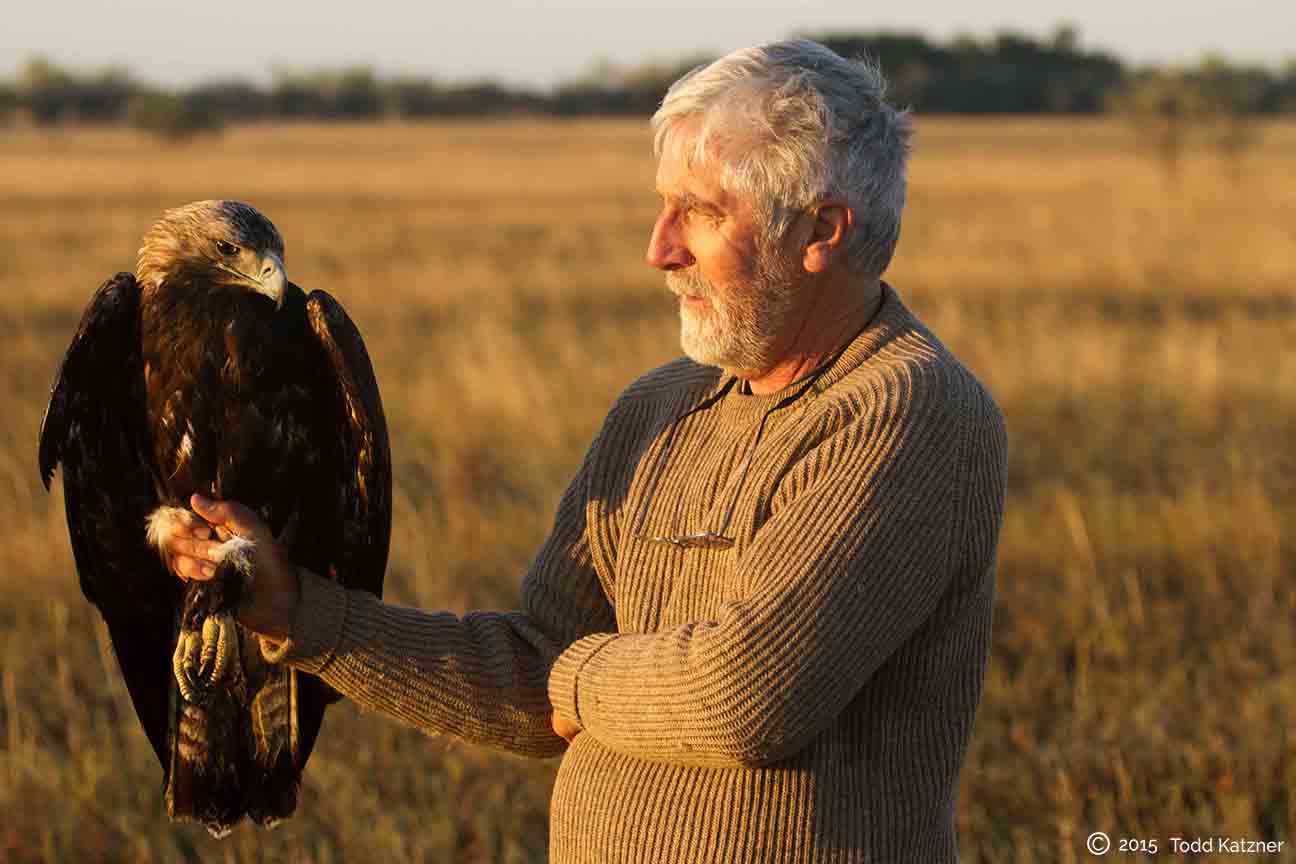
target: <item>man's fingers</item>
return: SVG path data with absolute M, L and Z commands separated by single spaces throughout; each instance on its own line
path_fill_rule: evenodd
M 214 535 L 211 526 L 204 521 L 194 517 L 186 527 L 188 536 L 200 539 L 209 539 Z
M 215 551 L 221 544 L 213 540 L 199 539 L 188 539 L 181 537 L 173 537 L 168 545 L 168 550 L 171 555 L 182 556 L 209 561 L 217 561 L 218 557 Z
M 187 510 L 178 510 L 176 522 L 173 526 L 173 533 L 185 536 L 191 536 L 203 539 L 210 537 L 212 533 L 211 526 L 202 518 Z
M 561 715 L 556 710 L 551 713 L 551 725 L 555 733 L 569 742 L 573 741 L 574 738 L 583 731 L 583 728 L 578 724 L 567 719 Z
M 222 526 L 232 534 L 251 539 L 258 540 L 266 534 L 267 530 L 259 515 L 249 508 L 235 501 L 215 501 L 196 494 L 191 497 L 191 505 L 196 512 L 214 526 L 220 534 Z
M 257 541 L 268 530 L 255 512 L 239 503 L 231 501 L 213 501 L 195 494 L 190 501 L 196 514 L 183 513 L 163 549 L 169 568 L 181 579 L 205 581 L 212 578 L 222 553 L 217 551 L 223 542 L 236 535 Z
M 172 568 L 181 579 L 186 581 L 193 580 L 205 581 L 212 578 L 216 568 L 209 562 L 185 555 L 176 555 L 172 560 Z

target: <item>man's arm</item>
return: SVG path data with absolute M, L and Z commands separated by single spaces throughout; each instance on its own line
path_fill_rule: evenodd
M 641 757 L 711 766 L 767 764 L 797 752 L 839 715 L 884 661 L 924 622 L 945 591 L 968 530 L 968 512 L 985 513 L 971 530 L 988 536 L 991 550 L 1002 503 L 1006 444 L 999 412 L 976 386 L 977 404 L 954 407 L 938 402 L 883 405 L 820 444 L 793 467 L 784 486 L 794 487 L 744 551 L 739 565 L 752 588 L 747 597 L 723 605 L 716 617 L 657 634 L 596 634 L 576 642 L 556 662 L 550 676 L 550 698 L 560 715 L 610 748 Z
M 474 612 L 461 617 L 396 606 L 302 570 L 299 576 L 255 514 L 233 502 L 193 502 L 196 510 L 222 531 L 254 539 L 256 572 L 240 613 L 240 621 L 262 635 L 266 656 L 314 674 L 356 703 L 433 733 L 454 734 L 472 742 L 500 747 L 525 755 L 548 757 L 562 751 L 566 743 L 553 731 L 546 687 L 551 662 L 573 641 L 590 633 L 615 629 L 615 619 L 592 562 L 586 535 L 589 479 L 603 436 L 599 435 L 560 502 L 552 530 L 523 580 L 521 612 Z M 204 540 L 202 528 L 173 542 L 174 568 L 182 578 L 211 578 L 204 565 L 218 555 L 215 540 Z

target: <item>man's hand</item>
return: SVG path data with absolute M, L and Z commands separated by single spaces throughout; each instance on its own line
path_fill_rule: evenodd
M 561 737 L 570 742 L 583 730 L 581 726 L 561 716 L 557 711 L 553 711 L 551 718 L 551 724 L 554 732 Z
M 184 533 L 175 530 L 163 552 L 173 572 L 184 581 L 212 579 L 221 556 L 217 549 L 223 540 L 236 536 L 252 541 L 256 547 L 252 553 L 253 575 L 244 589 L 237 617 L 240 623 L 259 634 L 274 639 L 286 639 L 289 635 L 300 598 L 300 587 L 296 571 L 269 528 L 254 511 L 244 505 L 231 501 L 213 501 L 195 494 L 191 499 L 192 509 L 209 524 L 210 528 L 197 519 L 190 520 Z M 212 528 L 216 533 L 218 539 L 212 539 Z

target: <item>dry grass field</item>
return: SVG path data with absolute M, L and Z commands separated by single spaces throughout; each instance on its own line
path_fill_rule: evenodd
M 131 267 L 142 230 L 166 207 L 202 197 L 242 197 L 266 211 L 285 233 L 290 276 L 341 298 L 367 338 L 386 401 L 396 468 L 395 520 L 388 595 L 393 601 L 454 610 L 515 605 L 518 579 L 545 531 L 558 497 L 615 394 L 638 374 L 678 353 L 672 299 L 641 257 L 656 206 L 646 124 L 509 122 L 413 126 L 245 128 L 176 148 L 123 132 L 0 132 L 0 370 L 6 398 L 0 449 L 0 860 L 537 862 L 545 859 L 547 798 L 555 763 L 532 763 L 426 736 L 344 703 L 332 709 L 307 772 L 298 817 L 269 834 L 245 825 L 221 842 L 164 818 L 158 768 L 133 715 L 102 627 L 76 586 L 59 495 L 40 487 L 34 445 L 51 378 L 86 300 L 105 276 Z M 1288 841 L 1278 860 L 1296 860 L 1296 446 L 1296 126 L 1269 126 L 1240 167 L 1196 151 L 1172 183 L 1125 125 L 1109 122 L 920 120 L 908 216 L 890 282 L 989 386 L 1006 412 L 1011 436 L 1010 499 L 999 554 L 999 597 L 991 666 L 960 793 L 958 816 L 965 862 L 1079 862 L 1088 832 L 1157 839 L 1222 835 Z

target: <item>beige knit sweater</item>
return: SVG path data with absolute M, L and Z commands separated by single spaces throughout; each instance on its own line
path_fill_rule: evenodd
M 432 613 L 389 605 L 306 573 L 300 611 L 279 658 L 321 678 L 359 704 L 426 729 L 533 756 L 563 755 L 552 798 L 550 850 L 553 864 L 633 862 L 947 862 L 957 860 L 954 808 L 959 773 L 980 695 L 991 630 L 995 550 L 1004 500 L 1006 444 L 1002 415 L 986 391 L 886 288 L 878 317 L 807 387 L 804 381 L 773 395 L 745 395 L 717 370 L 681 359 L 644 376 L 620 396 L 559 506 L 553 528 L 523 580 L 519 612 Z M 730 549 L 684 549 L 635 537 L 719 531 L 734 495 Z M 549 728 L 552 705 L 584 728 L 569 747 Z M 738 486 L 745 458 L 755 453 L 744 483 Z

